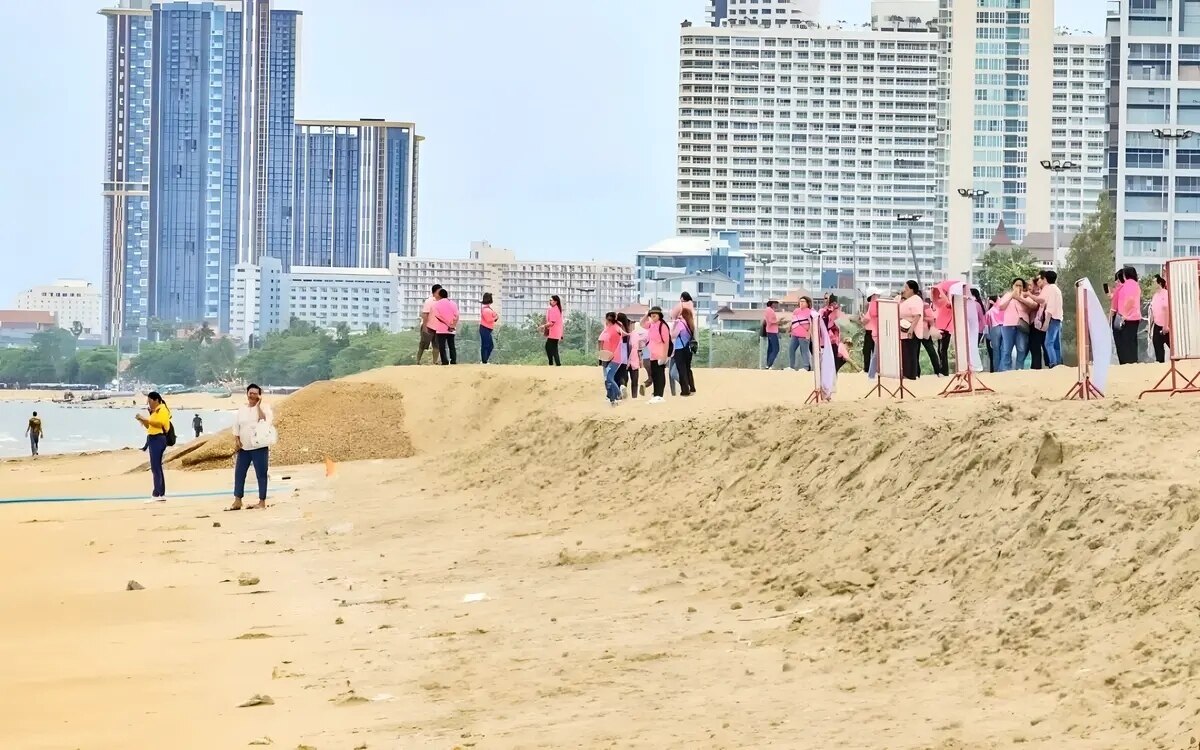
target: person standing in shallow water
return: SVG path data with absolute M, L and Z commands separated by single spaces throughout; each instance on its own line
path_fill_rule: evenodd
M 199 414 L 195 414 L 193 419 L 192 424 L 195 433 L 195 437 L 198 438 L 200 437 L 203 431 L 203 422 Z

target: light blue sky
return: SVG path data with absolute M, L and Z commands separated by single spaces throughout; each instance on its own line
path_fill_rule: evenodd
M 280 0 L 279 6 L 304 10 L 298 118 L 382 117 L 416 122 L 424 141 L 420 177 L 419 254 L 428 257 L 463 257 L 471 239 L 514 248 L 521 257 L 632 260 L 634 251 L 672 234 L 678 27 L 683 17 L 702 22 L 704 0 Z M 5 92 L 0 141 L 7 144 L 0 184 L 0 307 L 9 307 L 19 290 L 62 276 L 101 280 L 105 20 L 95 12 L 109 0 L 0 0 L 0 27 L 16 31 L 0 47 L 0 91 Z M 1100 0 L 1058 0 L 1058 23 L 1101 33 L 1105 3 Z M 824 0 L 839 11 L 829 20 L 866 21 L 870 0 Z

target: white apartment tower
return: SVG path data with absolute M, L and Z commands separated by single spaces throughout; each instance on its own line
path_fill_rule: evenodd
M 942 47 L 938 70 L 939 95 L 937 129 L 938 172 L 937 181 L 938 210 L 936 227 L 938 247 L 946 249 L 948 276 L 969 276 L 1002 218 L 1013 241 L 1020 244 L 1029 231 L 1050 231 L 1050 174 L 1039 163 L 1052 158 L 1052 125 L 1053 77 L 1039 73 L 1053 70 L 1054 46 L 1054 7 L 1050 0 L 939 0 L 938 26 Z
M 1061 35 L 1055 38 L 1052 119 L 1052 159 L 1075 164 L 1078 168 L 1051 175 L 1053 203 L 1052 220 L 1061 237 L 1077 231 L 1087 217 L 1095 211 L 1099 197 L 1105 187 L 1107 172 L 1105 149 L 1108 132 L 1107 113 L 1107 97 L 1108 79 L 1106 49 L 1107 40 L 1101 36 Z
M 933 0 L 903 4 L 918 13 L 916 23 L 888 21 L 895 30 L 753 26 L 686 27 L 681 30 L 676 232 L 682 236 L 713 238 L 720 230 L 738 231 L 747 260 L 747 296 L 778 297 L 801 285 L 814 292 L 828 286 L 829 271 L 855 275 L 853 287 L 895 289 L 916 273 L 907 238 L 911 227 L 922 282 L 944 278 L 945 264 L 932 239 L 935 206 L 938 35 L 931 30 L 938 6 Z M 909 224 L 898 218 L 920 217 Z
M 813 24 L 820 20 L 821 0 L 708 0 L 706 12 L 707 24 L 713 27 L 750 25 L 767 28 L 784 26 Z

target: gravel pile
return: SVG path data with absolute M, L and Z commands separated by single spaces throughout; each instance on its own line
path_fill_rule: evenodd
M 274 406 L 279 441 L 271 450 L 271 463 L 276 466 L 320 463 L 327 457 L 338 462 L 371 459 L 402 458 L 414 455 L 412 443 L 406 430 L 402 393 L 394 388 L 378 384 L 323 381 L 306 387 Z M 168 462 L 186 470 L 206 470 L 233 466 L 234 439 L 230 431 L 223 431 L 188 452 L 176 456 Z

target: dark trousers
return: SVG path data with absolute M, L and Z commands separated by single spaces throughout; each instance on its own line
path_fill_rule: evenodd
M 481 363 L 486 364 L 488 363 L 494 351 L 494 342 L 492 329 L 480 325 L 479 334 L 481 351 L 480 349 Z
M 198 438 L 200 437 L 202 433 L 202 429 L 200 428 L 195 428 L 195 437 Z
M 258 496 L 260 500 L 265 500 L 267 496 L 269 457 L 269 448 L 265 447 L 251 450 L 239 450 L 235 455 L 234 497 L 240 501 L 245 495 L 245 484 L 249 467 L 253 464 L 258 486 Z
M 694 391 L 694 377 L 692 369 L 693 354 L 687 346 L 674 351 L 674 360 L 678 374 L 680 388 L 679 392 L 681 396 L 690 396 Z
M 628 372 L 630 391 L 630 397 L 636 399 L 638 396 L 640 368 L 631 368 Z
M 440 355 L 440 364 L 445 365 L 457 364 L 457 359 L 455 339 L 455 334 L 451 333 L 436 333 L 438 348 Z
M 944 369 L 944 364 L 941 360 L 931 338 L 927 338 L 919 340 L 930 360 L 932 370 L 936 374 L 948 374 L 948 369 Z M 919 350 L 918 353 L 918 367 L 917 371 L 919 374 Z
M 939 339 L 937 349 L 941 368 L 940 373 L 949 376 L 949 360 L 948 358 L 950 346 L 952 342 L 952 336 L 950 331 L 943 330 Z
M 31 453 L 32 456 L 39 456 L 39 446 L 40 436 L 35 434 L 31 433 L 29 439 L 30 439 Z
M 1164 363 L 1166 356 L 1166 348 L 1169 344 L 1169 337 L 1164 328 L 1158 325 L 1153 325 L 1152 330 L 1152 343 L 1155 355 L 1155 358 L 1158 363 Z
M 1114 332 L 1119 364 L 1133 364 L 1138 362 L 1137 343 L 1137 334 L 1140 321 L 1124 321 L 1121 327 Z
M 559 354 L 559 340 L 547 338 L 545 346 L 545 352 L 550 366 L 561 366 L 561 360 Z
M 159 498 L 166 496 L 165 476 L 163 466 L 163 460 L 166 449 L 166 436 L 162 434 L 148 436 L 146 443 L 153 483 L 152 497 Z
M 664 364 L 660 364 L 657 360 L 653 360 L 650 365 L 650 376 L 653 392 L 653 396 L 661 398 L 664 394 L 666 386 L 667 369 L 668 365 Z
M 767 349 L 766 347 L 766 369 L 772 369 L 780 351 L 779 337 L 777 333 L 768 333 L 766 336 Z
M 870 331 L 864 331 L 863 336 L 863 367 L 864 371 L 869 371 L 871 362 L 876 346 L 873 336 Z
M 1046 340 L 1046 332 L 1039 330 L 1032 325 L 1029 332 L 1029 350 L 1031 358 L 1031 369 L 1038 370 L 1043 369 L 1043 361 L 1049 362 L 1048 358 L 1044 359 L 1045 346 Z
M 909 338 L 901 340 L 902 368 L 902 374 L 905 379 L 917 379 L 920 374 L 920 356 L 921 340 L 914 338 Z

